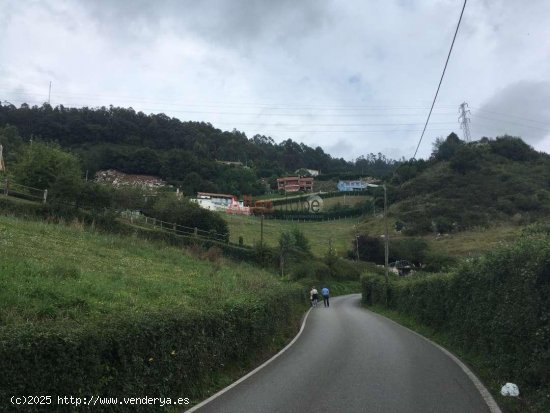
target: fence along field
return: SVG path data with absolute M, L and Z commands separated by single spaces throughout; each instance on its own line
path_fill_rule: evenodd
M 0 181 L 0 191 L 3 195 L 8 196 L 25 199 L 33 201 L 41 202 L 45 204 L 47 201 L 48 191 L 47 189 L 43 190 L 36 188 L 31 187 L 20 184 L 6 177 Z
M 324 255 L 328 251 L 330 241 L 337 252 L 344 252 L 351 248 L 352 241 L 355 235 L 354 229 L 362 219 L 361 217 L 353 218 L 337 219 L 329 221 L 321 221 L 305 222 L 286 220 L 274 220 L 264 219 L 263 224 L 263 241 L 269 246 L 274 247 L 278 245 L 278 241 L 281 233 L 288 231 L 297 226 L 302 231 L 309 241 L 313 253 L 318 256 Z M 253 245 L 260 242 L 261 236 L 261 218 L 253 216 L 226 215 L 224 218 L 228 224 L 230 233 L 230 239 L 232 243 L 238 243 L 240 237 L 242 237 L 244 245 Z

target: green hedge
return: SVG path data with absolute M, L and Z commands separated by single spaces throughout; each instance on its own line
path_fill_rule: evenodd
M 550 242 L 547 237 L 525 237 L 512 246 L 503 247 L 479 259 L 468 262 L 451 274 L 425 276 L 418 278 L 391 280 L 389 290 L 389 308 L 411 315 L 421 323 L 448 334 L 455 344 L 467 352 L 480 355 L 490 369 L 504 381 L 510 381 L 518 384 L 520 388 L 535 389 L 547 388 L 550 381 Z M 365 304 L 384 304 L 384 281 L 382 277 L 369 275 L 362 278 L 363 300 Z
M 60 324 L 54 326 L 32 325 L 7 326 L 0 329 L 0 410 L 9 410 L 9 396 L 40 395 L 87 397 L 93 395 L 117 397 L 188 397 L 197 402 L 213 387 L 213 379 L 227 364 L 247 361 L 256 352 L 265 348 L 284 331 L 288 335 L 297 328 L 303 293 L 289 285 L 273 291 L 268 291 L 261 297 L 227 303 L 222 308 L 213 308 L 198 312 L 184 309 L 174 309 L 152 314 L 121 314 L 119 318 L 92 322 Z M 94 405 L 93 411 L 139 411 L 139 406 L 126 407 L 122 406 L 103 408 Z M 42 411 L 40 407 L 34 410 L 28 405 L 19 411 Z M 152 411 L 151 406 L 141 406 L 143 411 Z M 51 411 L 60 410 L 52 405 Z

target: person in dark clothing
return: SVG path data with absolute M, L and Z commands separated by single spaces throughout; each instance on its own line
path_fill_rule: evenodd
M 325 307 L 329 307 L 329 290 L 327 287 L 323 287 L 321 291 L 323 297 L 324 305 Z

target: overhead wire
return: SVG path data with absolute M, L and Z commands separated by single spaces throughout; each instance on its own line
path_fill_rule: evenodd
M 443 70 L 436 92 L 428 115 L 425 125 L 412 159 L 415 159 L 427 127 L 441 86 L 446 70 L 453 48 L 457 35 L 460 26 L 464 11 L 466 6 L 467 0 L 464 0 L 464 3 L 462 9 L 456 29 L 453 38 Z
M 508 123 L 524 127 L 536 129 L 548 132 L 550 132 L 550 124 L 548 128 L 544 128 L 539 126 L 529 125 L 524 123 L 518 122 L 512 120 L 500 119 L 496 119 L 492 117 L 485 116 L 477 114 L 476 113 L 473 117 L 496 122 L 501 122 Z

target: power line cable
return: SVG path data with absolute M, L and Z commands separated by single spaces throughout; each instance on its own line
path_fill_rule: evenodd
M 417 153 L 422 140 L 426 130 L 434 106 L 442 83 L 451 54 L 460 25 L 463 15 L 466 6 L 467 0 L 464 0 L 463 6 L 457 26 L 455 32 L 449 51 L 443 71 L 435 94 L 425 125 L 416 149 L 412 159 L 415 159 Z
M 516 125 L 528 128 L 538 129 L 544 131 L 550 131 L 550 128 L 544 128 L 540 126 L 529 125 L 524 123 L 518 122 L 512 120 L 500 119 L 482 115 L 476 114 L 475 117 L 495 122 L 502 122 Z
M 507 114 L 500 112 L 490 111 L 492 110 L 480 109 L 476 109 L 476 112 L 480 112 L 492 114 L 500 116 L 509 117 L 513 117 L 522 120 L 530 122 L 538 123 L 546 125 L 550 124 L 549 123 L 548 121 L 544 121 L 527 118 L 520 116 L 511 114 Z
M 238 107 L 240 106 L 257 108 L 264 107 L 271 109 L 303 108 L 308 109 L 337 110 L 382 110 L 405 109 L 415 109 L 422 110 L 428 106 L 396 105 L 388 105 L 384 104 L 376 105 L 336 105 L 302 104 L 274 103 L 264 102 L 230 102 L 216 101 L 190 102 L 170 100 L 149 99 L 141 97 L 131 96 L 97 94 L 79 93 L 70 93 L 56 92 L 56 96 L 63 96 L 69 99 L 74 98 L 88 98 L 107 99 L 111 100 L 116 99 L 129 99 L 135 102 L 162 104 L 169 106 L 212 107 Z M 0 92 L 5 92 L 6 94 L 22 96 L 35 96 L 42 104 L 44 101 L 39 99 L 44 98 L 44 93 L 18 92 L 0 88 Z M 453 108 L 455 105 L 439 105 L 442 107 Z

